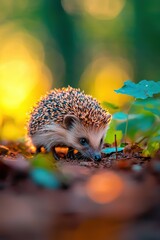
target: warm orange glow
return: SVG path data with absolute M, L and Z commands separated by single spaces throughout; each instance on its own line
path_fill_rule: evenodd
M 75 154 L 79 153 L 78 152 L 77 148 L 76 150 L 75 148 L 73 152 L 75 153 L 73 154 Z
M 116 59 L 104 57 L 100 57 L 91 63 L 82 76 L 81 80 L 81 84 L 86 91 L 95 97 L 99 99 L 99 101 L 106 101 L 111 102 L 119 106 L 121 106 L 130 99 L 130 97 L 123 95 L 118 94 L 114 92 L 114 90 L 120 88 L 126 80 L 131 79 L 132 79 L 132 74 L 130 68 L 131 68 L 128 62 L 127 63 L 124 59 L 118 58 Z
M 30 150 L 32 153 L 36 153 L 36 147 L 34 145 L 30 144 L 29 146 Z
M 94 201 L 98 203 L 108 203 L 114 200 L 122 193 L 124 186 L 122 179 L 117 175 L 113 172 L 109 171 L 111 172 L 106 172 L 98 173 L 92 176 L 88 181 L 86 185 L 86 192 L 89 197 Z
M 0 91 L 1 95 L 0 100 L 0 107 L 1 111 L 0 114 L 3 121 L 3 127 L 1 130 L 1 137 L 8 139 L 13 139 L 24 136 L 24 127 L 26 119 L 26 114 L 41 95 L 51 88 L 52 80 L 51 74 L 47 68 L 44 63 L 44 54 L 43 47 L 39 41 L 24 32 L 20 32 L 16 33 L 15 32 L 9 33 L 10 26 L 6 26 L 6 29 L 2 28 L 0 32 L 1 40 L 0 63 Z
M 57 154 L 58 155 L 63 158 L 67 156 L 68 152 L 70 151 L 69 148 L 64 146 L 65 147 L 60 146 L 56 146 L 58 147 L 55 147 L 55 150 Z M 78 152 L 78 150 L 74 149 L 73 152 L 75 154 L 79 153 Z
M 26 43 L 27 39 L 22 34 L 18 34 L 20 35 L 13 36 L 12 39 L 6 40 L 4 44 L 1 48 L 0 59 L 0 90 L 2 94 L 1 97 L 0 105 L 3 111 L 7 111 L 8 110 L 13 112 L 23 103 L 25 99 L 43 77 L 46 82 L 46 90 L 48 89 L 50 81 L 49 76 L 47 72 L 43 63 L 33 57 L 31 50 L 27 48 L 27 44 Z M 41 70 L 41 74 L 46 73 L 47 76 L 38 74 Z M 40 96 L 37 92 L 36 90 L 35 94 Z M 44 84 L 39 88 L 44 87 Z M 31 37 L 26 36 L 30 39 Z M 40 43 L 38 42 L 36 46 Z M 32 44 L 34 45 L 34 41 Z
M 106 19 L 108 20 L 113 19 L 119 15 L 123 8 L 126 2 L 126 0 L 69 0 L 71 1 L 66 0 L 62 0 L 62 5 L 65 10 L 66 11 L 71 14 L 76 13 L 87 13 L 94 17 L 98 19 Z
M 69 148 L 67 147 L 55 147 L 55 152 L 56 150 L 57 155 L 59 155 L 59 157 L 63 157 L 62 158 L 66 156 L 69 150 Z

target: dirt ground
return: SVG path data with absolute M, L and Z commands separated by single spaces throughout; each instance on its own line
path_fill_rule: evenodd
M 55 187 L 44 186 L 32 178 L 33 168 L 30 162 L 35 153 L 23 143 L 16 142 L 1 142 L 0 153 L 0 240 L 19 240 L 24 239 L 50 240 L 54 239 L 59 240 L 86 239 L 93 238 L 91 239 L 140 240 L 156 240 L 160 239 L 160 155 L 160 151 L 152 158 L 143 157 L 139 148 L 129 146 L 123 152 L 108 154 L 103 154 L 101 162 L 96 162 L 84 159 L 68 159 L 62 158 L 55 163 L 57 170 L 53 172 L 59 184 Z

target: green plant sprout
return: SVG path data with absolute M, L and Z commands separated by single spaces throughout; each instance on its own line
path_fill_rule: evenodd
M 160 147 L 160 99 L 158 95 L 160 92 L 160 80 L 159 82 L 143 80 L 136 84 L 129 80 L 124 83 L 121 89 L 115 90 L 116 93 L 125 94 L 134 97 L 134 100 L 130 104 L 128 108 L 124 107 L 121 112 L 117 112 L 113 114 L 113 118 L 105 140 L 107 142 L 111 144 L 114 143 L 114 135 L 117 134 L 117 141 L 119 145 L 123 142 L 131 141 L 133 143 L 139 143 L 147 140 L 145 149 L 143 153 L 148 156 L 149 155 L 153 155 Z M 113 109 L 117 109 L 119 108 L 108 104 L 104 104 Z

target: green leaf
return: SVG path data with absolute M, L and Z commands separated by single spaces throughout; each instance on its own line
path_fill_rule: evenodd
M 114 147 L 112 148 L 106 148 L 102 150 L 103 153 L 108 154 L 116 152 L 116 148 Z M 117 147 L 117 152 L 123 151 L 124 147 Z
M 115 110 L 120 108 L 116 105 L 112 103 L 104 101 L 103 103 L 102 101 L 102 105 L 107 108 L 114 109 Z
M 159 82 L 143 80 L 138 83 L 137 84 L 129 80 L 125 82 L 123 87 L 117 90 L 115 90 L 115 92 L 123 94 L 126 94 L 132 96 L 136 98 L 145 99 L 149 97 L 151 97 L 155 94 L 156 94 L 160 93 L 160 80 Z

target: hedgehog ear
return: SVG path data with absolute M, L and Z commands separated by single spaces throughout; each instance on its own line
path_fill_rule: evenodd
M 66 115 L 64 119 L 64 124 L 65 126 L 68 130 L 72 128 L 76 122 L 79 122 L 78 118 L 76 116 L 72 115 Z

